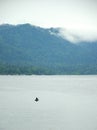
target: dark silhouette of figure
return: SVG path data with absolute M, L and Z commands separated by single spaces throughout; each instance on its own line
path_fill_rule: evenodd
M 40 100 L 36 97 L 35 101 L 38 102 Z

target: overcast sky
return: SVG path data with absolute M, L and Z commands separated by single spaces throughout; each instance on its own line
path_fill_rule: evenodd
M 75 38 L 77 38 L 89 41 L 97 40 L 97 0 L 0 0 L 0 24 L 5 23 L 14 24 L 27 23 L 31 23 L 31 24 L 43 27 L 60 27 L 65 28 L 65 31 L 61 30 L 60 29 L 60 33 L 68 38 L 72 41 L 73 40 L 79 40 Z

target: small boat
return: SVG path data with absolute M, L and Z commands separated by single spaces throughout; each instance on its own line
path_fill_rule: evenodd
M 35 100 L 37 102 L 40 100 L 36 97 Z

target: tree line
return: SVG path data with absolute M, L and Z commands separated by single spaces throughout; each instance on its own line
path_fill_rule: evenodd
M 0 74 L 3 75 L 24 75 L 22 74 L 27 75 L 33 75 L 31 74 L 40 75 L 86 75 L 93 74 L 97 74 L 97 65 L 73 65 L 69 66 L 71 65 L 66 65 L 62 66 L 64 65 L 60 66 L 62 65 L 58 66 L 59 65 L 52 67 L 44 67 L 30 66 L 26 66 L 20 65 L 22 66 L 16 65 L 4 64 L 0 64 Z

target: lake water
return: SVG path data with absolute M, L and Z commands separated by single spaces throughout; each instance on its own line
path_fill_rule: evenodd
M 0 130 L 97 130 L 97 76 L 0 76 Z M 40 100 L 37 102 L 34 101 L 37 96 Z

